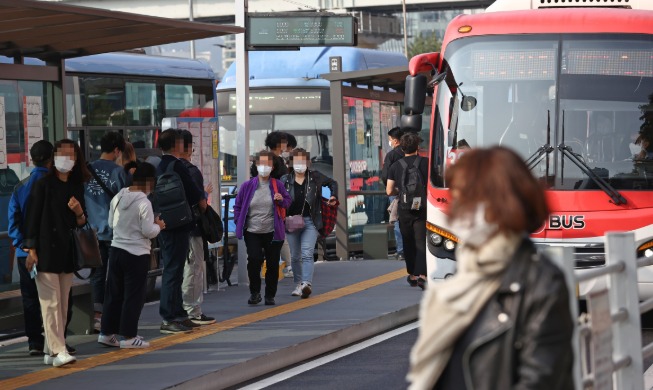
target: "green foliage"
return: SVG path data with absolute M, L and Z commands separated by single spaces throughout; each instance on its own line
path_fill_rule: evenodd
M 434 32 L 432 32 L 431 35 L 423 36 L 416 36 L 408 46 L 408 57 L 409 59 L 416 55 L 424 53 L 432 52 L 436 52 L 440 51 L 441 43 Z

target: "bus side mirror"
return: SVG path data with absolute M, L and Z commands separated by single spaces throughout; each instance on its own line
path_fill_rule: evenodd
M 405 83 L 404 102 L 404 114 L 409 115 L 422 114 L 424 109 L 426 96 L 427 78 L 424 74 L 420 74 L 416 76 L 407 75 Z
M 401 117 L 400 126 L 403 130 L 407 131 L 420 132 L 422 128 L 422 117 L 421 113 L 416 115 L 402 115 Z

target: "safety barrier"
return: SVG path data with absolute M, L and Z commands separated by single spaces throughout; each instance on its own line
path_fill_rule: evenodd
M 570 291 L 578 291 L 578 284 L 601 278 L 605 279 L 605 289 L 594 291 L 587 297 L 588 313 L 578 316 L 578 297 L 574 294 L 570 297 L 572 313 L 578 320 L 574 336 L 574 348 L 575 358 L 574 373 L 576 389 L 592 388 L 596 389 L 613 388 L 619 390 L 644 389 L 643 359 L 653 355 L 653 343 L 642 347 L 641 324 L 640 314 L 653 310 L 653 298 L 640 303 L 638 291 L 638 268 L 653 265 L 653 258 L 636 258 L 634 233 L 607 233 L 606 238 L 606 264 L 602 267 L 587 269 L 574 269 L 574 248 L 549 248 L 546 252 L 565 272 Z

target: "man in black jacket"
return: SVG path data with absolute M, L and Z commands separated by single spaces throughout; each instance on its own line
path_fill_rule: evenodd
M 188 317 L 182 305 L 182 290 L 183 272 L 189 249 L 190 233 L 195 225 L 194 221 L 188 224 L 176 228 L 163 230 L 159 235 L 159 240 L 163 265 L 162 284 L 160 302 L 160 314 L 163 320 L 160 330 L 164 335 L 189 331 L 192 327 L 196 326 Z M 179 176 L 183 183 L 186 199 L 191 207 L 198 205 L 202 211 L 207 207 L 203 189 L 199 188 L 193 180 L 188 170 L 178 158 L 184 153 L 184 145 L 182 131 L 178 129 L 171 129 L 163 131 L 159 139 L 159 147 L 164 151 L 157 169 L 157 177 L 165 172 L 169 164 L 174 164 L 174 170 Z
M 397 161 L 404 157 L 404 154 L 400 146 L 400 140 L 404 133 L 402 129 L 398 127 L 394 127 L 388 131 L 389 145 L 391 149 L 385 156 L 381 174 L 381 179 L 384 185 L 387 183 L 388 173 L 391 166 Z M 398 222 L 394 222 L 394 231 L 396 243 L 396 254 L 397 260 L 403 260 L 403 241 Z M 397 196 L 389 196 L 389 205 Z

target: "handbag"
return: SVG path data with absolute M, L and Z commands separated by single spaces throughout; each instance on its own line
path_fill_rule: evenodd
M 306 203 L 306 199 L 305 199 L 302 206 L 302 209 L 299 215 L 287 216 L 285 221 L 286 225 L 286 232 L 291 233 L 304 229 L 305 225 L 304 219 L 303 215 Z M 309 178 L 308 172 L 305 181 L 305 187 L 309 188 L 308 187 Z M 307 191 L 306 189 L 305 195 Z
M 399 198 L 395 197 L 391 202 L 387 209 L 387 210 L 389 214 L 389 223 L 394 223 L 398 221 L 398 204 Z
M 75 271 L 89 268 L 93 269 L 102 267 L 103 264 L 96 232 L 87 222 L 84 226 L 71 229 L 71 234 L 73 239 L 74 261 L 74 267 Z
M 210 243 L 215 243 L 221 240 L 223 235 L 223 226 L 222 221 L 219 214 L 208 204 L 205 212 L 201 214 L 199 225 L 200 229 L 202 233 L 202 238 L 206 241 Z
M 282 221 L 286 219 L 286 214 L 287 210 L 280 205 L 275 202 L 275 208 L 278 214 Z M 275 195 L 278 193 L 277 180 L 271 177 L 273 188 Z
M 332 233 L 335 227 L 337 216 L 337 211 L 339 203 L 337 199 L 335 205 L 328 205 L 328 199 L 322 197 L 321 203 L 322 223 L 322 227 L 319 231 L 321 237 L 326 237 Z

